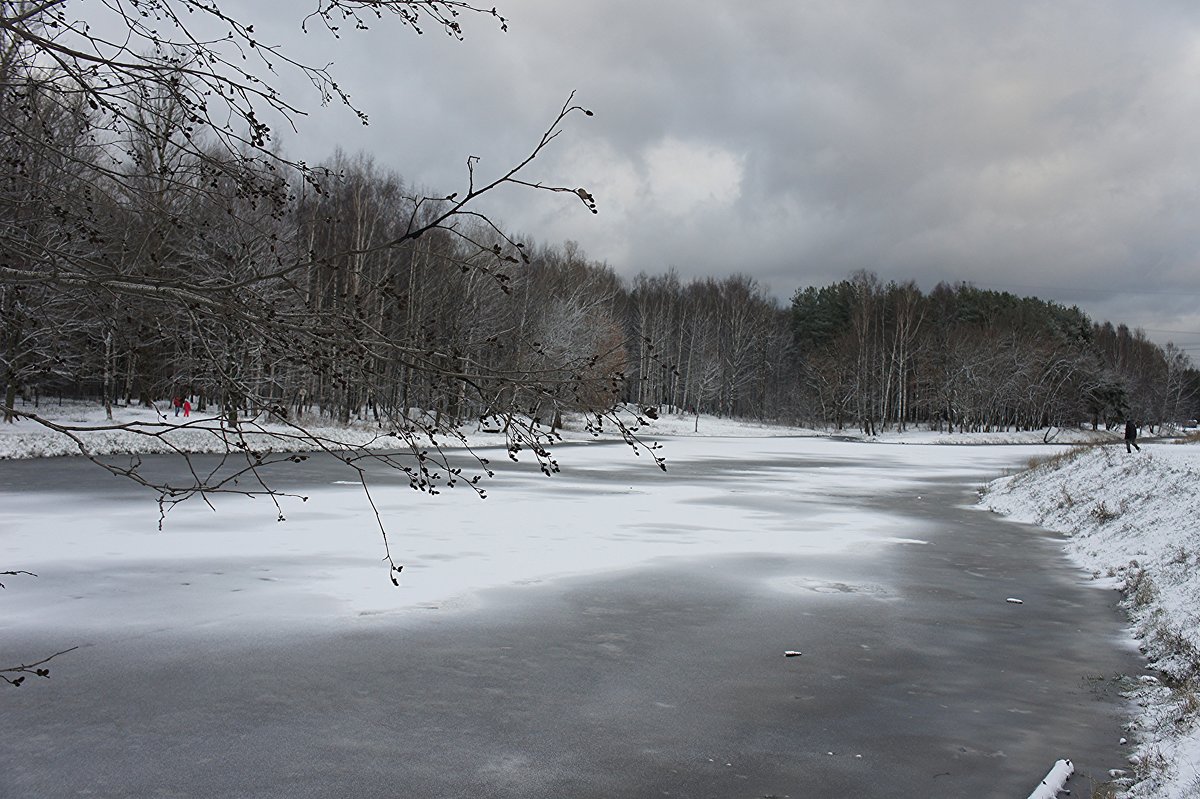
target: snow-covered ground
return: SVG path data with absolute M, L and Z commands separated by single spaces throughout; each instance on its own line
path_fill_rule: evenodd
M 102 456 L 116 454 L 223 453 L 231 439 L 218 417 L 210 413 L 192 412 L 189 418 L 174 415 L 169 402 L 161 401 L 154 407 L 114 407 L 112 420 L 107 419 L 104 408 L 94 403 L 45 401 L 38 407 L 18 404 L 17 411 L 34 414 L 55 424 L 90 428 L 76 434 L 92 455 Z M 31 420 L 20 418 L 10 424 L 0 424 L 0 459 L 13 459 L 78 455 L 81 448 L 72 438 Z M 398 439 L 385 435 L 373 424 L 361 423 L 341 427 L 319 422 L 304 427 L 310 437 L 374 449 L 396 448 L 402 444 Z M 295 429 L 264 418 L 243 420 L 242 435 L 247 446 L 281 451 L 298 446 Z M 486 443 L 487 434 L 478 433 L 480 443 Z
M 95 430 L 77 434 L 92 455 L 173 453 L 224 453 L 227 438 L 218 416 L 194 412 L 186 419 L 174 415 L 168 401 L 161 401 L 154 407 L 113 407 L 113 420 L 106 419 L 104 408 L 95 403 L 46 401 L 37 406 L 18 404 L 18 411 L 30 412 L 57 424 L 87 426 Z M 1043 444 L 1105 443 L 1119 440 L 1119 433 L 1057 427 L 1051 431 L 952 433 L 913 429 L 904 432 L 884 431 L 870 439 L 854 429 L 823 431 L 707 416 L 663 414 L 640 431 L 648 437 L 727 436 L 756 437 L 836 434 L 840 437 L 884 443 L 928 444 Z M 79 445 L 70 438 L 27 419 L 19 419 L 13 424 L 0 424 L 0 459 L 11 459 L 79 455 Z M 327 423 L 305 424 L 305 430 L 313 437 L 373 449 L 395 448 L 402 443 L 367 420 L 346 426 L 333 426 Z M 262 417 L 244 423 L 242 433 L 248 446 L 284 450 L 297 446 L 294 429 Z M 503 436 L 486 432 L 478 425 L 465 425 L 460 431 L 474 446 L 503 445 Z M 580 420 L 568 416 L 560 435 L 567 441 L 593 439 Z M 634 424 L 633 414 L 625 414 L 626 423 Z
M 1142 444 L 1142 451 L 1127 454 L 1123 446 L 1085 447 L 1048 460 L 1024 472 L 992 482 L 983 493 L 984 505 L 1011 518 L 1064 532 L 1066 551 L 1102 585 L 1123 589 L 1139 648 L 1175 691 L 1146 678 L 1133 694 L 1143 711 L 1133 726 L 1136 748 L 1131 758 L 1137 777 L 1129 796 L 1162 799 L 1186 799 L 1200 795 L 1200 616 L 1200 526 L 1196 493 L 1200 484 L 1200 443 Z

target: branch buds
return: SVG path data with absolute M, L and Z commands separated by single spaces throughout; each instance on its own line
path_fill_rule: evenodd
M 598 213 L 595 200 L 592 194 L 583 188 L 579 188 L 575 190 L 576 194 L 590 211 L 594 214 Z

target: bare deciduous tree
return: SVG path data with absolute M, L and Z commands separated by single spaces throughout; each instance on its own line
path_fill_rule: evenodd
M 326 101 L 344 102 L 365 122 L 368 118 L 326 68 L 302 63 L 208 0 L 141 0 L 131 4 L 55 0 L 0 0 L 0 179 L 0 362 L 5 420 L 26 419 L 74 442 L 80 453 L 101 467 L 156 491 L 164 515 L 175 503 L 220 492 L 281 497 L 269 478 L 272 466 L 302 459 L 304 450 L 326 453 L 359 475 L 371 508 L 366 476 L 369 465 L 400 470 L 414 488 L 435 493 L 446 485 L 466 485 L 483 497 L 479 480 L 491 472 L 482 456 L 473 475 L 452 464 L 442 448 L 472 413 L 503 417 L 511 456 L 528 452 L 552 473 L 555 432 L 529 411 L 569 395 L 574 408 L 599 418 L 608 415 L 633 447 L 642 445 L 613 410 L 617 392 L 579 391 L 619 365 L 592 347 L 563 350 L 555 362 L 525 363 L 509 353 L 531 345 L 524 331 L 482 324 L 448 329 L 466 316 L 434 301 L 485 303 L 512 290 L 513 274 L 529 261 L 525 246 L 476 209 L 479 198 L 505 186 L 558 193 L 596 213 L 595 200 L 584 188 L 545 183 L 530 174 L 535 160 L 560 136 L 569 118 L 592 113 L 568 98 L 523 158 L 489 177 L 468 156 L 461 190 L 449 194 L 413 190 L 341 162 L 314 169 L 274 147 L 269 119 L 294 124 L 304 115 L 299 105 L 275 86 L 284 69 L 303 75 Z M 90 424 L 54 421 L 16 402 L 17 388 L 56 369 L 75 384 L 93 383 L 109 408 L 118 396 L 146 404 L 178 392 L 220 408 L 220 417 L 189 420 L 181 426 L 210 435 L 224 454 L 217 468 L 193 469 L 188 455 L 170 441 L 176 422 Z M 334 36 L 388 21 L 418 32 L 431 28 L 461 38 L 465 16 L 506 22 L 495 9 L 447 0 L 323 0 L 299 22 Z M 173 447 L 189 466 L 182 481 L 164 479 L 137 460 L 116 462 L 92 453 L 88 437 L 117 427 Z M 312 404 L 347 421 L 368 410 L 379 432 L 399 449 L 387 452 L 309 427 Z M 393 581 L 399 569 L 379 513 L 375 513 Z M 2 670 L 15 683 L 44 667 L 41 661 Z M 287 426 L 265 447 L 256 436 L 270 420 Z M 70 340 L 77 363 L 66 363 L 52 345 Z

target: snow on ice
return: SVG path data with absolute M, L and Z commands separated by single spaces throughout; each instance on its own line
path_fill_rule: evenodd
M 1126 589 L 1133 633 L 1153 667 L 1174 680 L 1195 677 L 1200 661 L 1200 536 L 1194 495 L 1200 482 L 1200 446 L 1149 443 L 1130 456 L 1119 446 L 1063 448 L 1064 443 L 1119 443 L 1117 434 L 1072 429 L 1059 432 L 1052 446 L 1043 445 L 1043 432 L 979 434 L 889 433 L 861 445 L 870 449 L 859 474 L 884 489 L 919 487 L 904 475 L 916 458 L 924 471 L 992 476 L 1014 461 L 1012 447 L 903 447 L 895 444 L 967 443 L 1030 444 L 1020 453 L 1051 459 L 1036 468 L 994 481 L 982 492 L 984 506 L 1017 520 L 1064 532 L 1064 549 L 1101 587 Z M 378 577 L 378 530 L 364 523 L 330 537 L 326 525 L 331 518 L 346 518 L 363 500 L 354 480 L 336 480 L 319 490 L 319 500 L 278 526 L 260 503 L 221 502 L 221 528 L 213 529 L 210 510 L 196 502 L 173 511 L 165 534 L 158 532 L 156 514 L 139 503 L 113 503 L 100 515 L 70 495 L 10 496 L 0 511 L 0 524 L 40 514 L 48 524 L 5 541 L 5 555 L 32 571 L 51 563 L 61 566 L 64 550 L 74 562 L 122 561 L 146 584 L 172 585 L 167 607 L 126 602 L 120 608 L 130 628 L 158 623 L 165 610 L 204 626 L 244 617 L 249 605 L 265 624 L 303 618 L 368 618 L 396 605 L 391 587 Z M 473 538 L 458 531 L 478 529 L 479 502 L 411 502 L 405 493 L 402 540 L 412 556 L 403 575 L 410 579 L 439 560 L 439 579 L 405 585 L 410 609 L 468 605 L 482 588 L 535 582 L 558 575 L 627 567 L 632 562 L 676 553 L 685 541 L 690 553 L 724 551 L 736 520 L 722 520 L 719 508 L 701 503 L 695 486 L 621 486 L 609 532 L 589 543 L 588 557 L 581 557 L 567 531 L 577 524 L 578 508 L 569 502 L 541 507 L 537 534 L 490 543 L 487 559 L 472 553 Z M 1138 799 L 1182 799 L 1200 794 L 1200 735 L 1193 710 L 1179 723 L 1184 697 L 1147 675 L 1133 693 L 1141 708 L 1130 762 L 1140 767 L 1129 795 Z M 688 436 L 736 436 L 727 458 L 759 458 L 766 468 L 790 437 L 824 435 L 816 431 L 663 414 L 646 435 L 672 437 L 667 463 L 685 463 L 701 450 L 689 446 Z M 177 584 L 216 548 L 259 570 L 223 603 L 194 600 Z M 882 534 L 871 511 L 840 508 L 836 521 L 845 536 L 806 539 L 789 530 L 788 547 L 825 551 L 873 541 L 877 545 L 924 544 L 892 525 Z M 158 440 L 114 429 L 84 435 L 95 454 L 181 450 L 207 453 L 221 444 L 211 433 L 183 428 Z M 27 420 L 0 426 L 0 459 L 78 454 L 76 444 Z M 517 475 L 486 502 L 489 527 L 519 527 L 532 499 L 541 500 L 541 477 Z M 53 579 L 39 578 L 40 586 L 6 596 L 10 609 L 37 608 L 28 623 L 52 627 L 58 619 L 77 623 L 72 606 L 45 604 Z M 803 484 L 780 489 L 811 494 L 815 513 L 848 493 L 839 476 L 812 469 Z M 582 447 L 573 451 L 563 481 L 570 482 L 570 470 L 610 470 L 630 459 L 620 447 Z M 367 426 L 316 431 L 372 447 L 395 447 L 398 443 Z M 672 510 L 662 535 L 639 541 L 621 533 L 626 526 L 644 524 L 668 504 Z M 78 405 L 37 411 L 67 421 L 104 425 L 102 409 Z M 779 530 L 737 528 L 737 547 L 771 549 Z M 168 421 L 157 409 L 117 409 L 116 423 Z M 805 445 L 824 458 L 842 461 L 845 443 L 816 438 Z M 502 437 L 472 428 L 465 430 L 473 445 L 501 447 Z M 138 562 L 182 563 L 178 573 L 137 573 Z M 1062 760 L 1032 796 L 1049 796 Z M 215 568 L 203 578 L 232 584 L 238 577 Z M 261 426 L 262 445 L 283 448 L 268 425 Z M 582 443 L 592 439 L 585 431 L 566 429 L 564 438 Z M 385 490 L 378 497 L 385 511 L 399 508 Z M 83 589 L 104 603 L 106 586 L 88 586 Z M 198 416 L 194 426 L 215 425 L 214 419 Z

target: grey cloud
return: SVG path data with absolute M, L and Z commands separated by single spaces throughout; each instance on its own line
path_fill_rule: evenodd
M 1197 277 L 1200 164 L 1200 9 L 1186 3 L 978 2 L 949 1 L 825 3 L 776 0 L 755 3 L 516 0 L 501 10 L 512 20 L 506 35 L 484 19 L 467 19 L 467 41 L 381 30 L 333 44 L 314 35 L 301 43 L 311 57 L 327 58 L 373 119 L 366 130 L 335 109 L 313 116 L 287 145 L 316 160 L 336 146 L 365 149 L 415 182 L 452 191 L 462 183 L 466 155 L 481 155 L 484 169 L 499 169 L 525 154 L 570 91 L 597 116 L 575 120 L 535 167 L 536 175 L 568 182 L 590 178 L 613 189 L 597 218 L 572 205 L 510 193 L 487 209 L 514 227 L 545 240 L 573 239 L 624 274 L 676 267 L 685 275 L 755 274 L 783 298 L 800 286 L 842 277 L 855 268 L 874 269 L 885 279 L 918 279 L 927 289 L 940 280 L 967 280 L 1078 303 L 1094 314 L 1161 329 L 1188 322 Z M 695 207 L 682 219 L 646 186 L 652 152 L 665 141 L 717 149 L 738 159 L 744 170 L 736 197 Z M 247 5 L 253 15 L 281 19 L 296 11 L 284 0 Z

